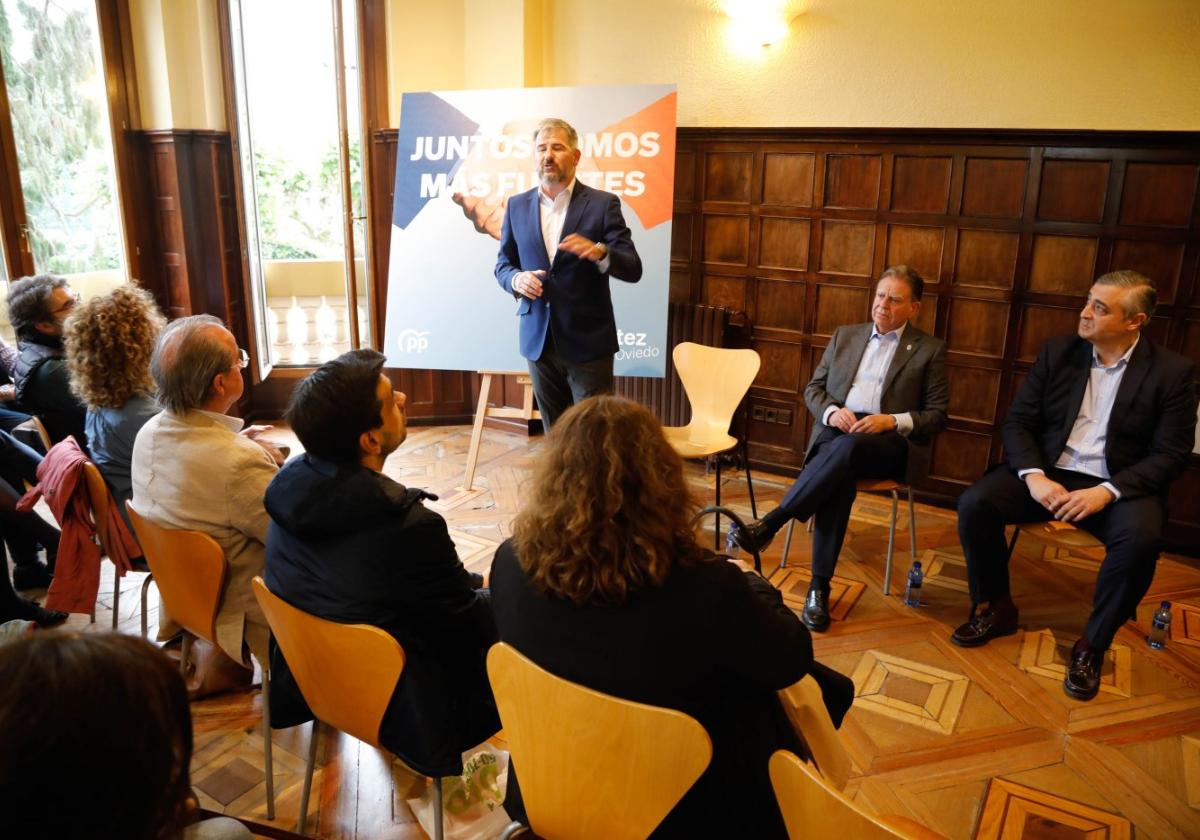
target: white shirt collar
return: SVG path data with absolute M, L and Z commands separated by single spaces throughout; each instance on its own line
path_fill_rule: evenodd
M 1122 356 L 1122 357 L 1115 362 L 1110 366 L 1105 366 L 1100 360 L 1094 345 L 1092 350 L 1093 360 L 1093 366 L 1101 367 L 1107 369 L 1112 369 L 1122 365 L 1127 364 L 1140 339 L 1140 332 L 1132 344 Z
M 554 204 L 557 198 L 550 198 L 539 184 L 538 193 L 540 202 L 549 206 Z M 569 183 L 559 195 L 566 195 L 568 204 L 576 182 L 576 178 L 574 176 Z
M 895 335 L 898 342 L 902 337 L 904 331 L 908 324 L 907 320 L 904 324 L 888 333 L 879 333 L 877 328 L 872 322 L 872 330 L 870 338 L 880 337 L 881 339 L 891 335 Z
M 203 410 L 195 409 L 196 412 L 216 421 L 227 428 L 234 433 L 238 433 L 243 429 L 245 422 L 243 419 L 224 414 Z

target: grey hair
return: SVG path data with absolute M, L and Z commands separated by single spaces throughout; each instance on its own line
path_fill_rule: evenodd
M 558 118 L 545 118 L 539 122 L 533 134 L 533 138 L 535 142 L 542 131 L 547 129 L 560 130 L 565 133 L 571 149 L 578 149 L 578 134 L 575 128 L 567 122 Z
M 1133 290 L 1133 294 L 1128 296 L 1131 306 L 1131 311 L 1125 311 L 1125 317 L 1130 318 L 1139 313 L 1145 313 L 1147 317 L 1143 325 L 1148 322 L 1155 310 L 1157 303 L 1157 293 L 1153 280 L 1137 272 L 1130 270 L 1117 270 L 1105 274 L 1096 279 L 1094 283 Z
M 159 337 L 150 364 L 150 371 L 157 388 L 157 401 L 162 408 L 179 413 L 195 409 L 203 405 L 211 394 L 212 382 L 215 376 L 229 370 L 237 359 L 231 359 L 228 348 L 215 335 L 212 327 L 226 328 L 221 320 L 211 315 L 195 315 L 176 320 L 168 324 Z
M 915 269 L 907 265 L 901 264 L 886 268 L 879 277 L 879 281 L 890 278 L 902 280 L 909 285 L 912 299 L 919 302 L 923 295 L 925 280 Z

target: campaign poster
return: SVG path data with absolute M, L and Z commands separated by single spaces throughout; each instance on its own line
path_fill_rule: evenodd
M 610 279 L 619 346 L 613 370 L 617 376 L 664 376 L 669 275 L 675 153 L 676 89 L 672 84 L 404 93 L 399 129 L 384 350 L 391 367 L 453 370 L 524 370 L 527 364 L 519 352 L 517 302 L 497 283 L 494 274 L 503 217 L 509 197 L 538 186 L 533 131 L 543 118 L 565 119 L 578 131 L 581 156 L 575 176 L 581 183 L 616 194 L 643 265 L 643 278 L 636 284 Z

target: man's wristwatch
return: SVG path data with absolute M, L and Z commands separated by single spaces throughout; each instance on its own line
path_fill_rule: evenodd
M 593 243 L 593 250 L 597 251 L 599 252 L 599 256 L 596 261 L 604 260 L 608 253 L 608 249 L 606 245 L 599 242 Z

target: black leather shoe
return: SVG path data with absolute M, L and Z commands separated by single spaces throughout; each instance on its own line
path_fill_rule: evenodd
M 19 565 L 13 567 L 12 581 L 14 588 L 21 590 L 30 589 L 46 588 L 50 586 L 52 579 L 52 575 L 45 563 L 39 561 L 31 564 Z
M 734 525 L 730 531 L 731 536 L 741 549 L 752 553 L 756 551 L 760 552 L 768 546 L 773 539 L 774 533 L 763 520 L 755 520 L 746 525 L 745 530 Z
M 830 621 L 828 606 L 829 591 L 821 589 L 809 589 L 804 608 L 801 615 L 802 622 L 811 630 L 815 632 L 823 632 L 828 628 Z
M 974 606 L 968 621 L 957 628 L 951 635 L 951 642 L 963 647 L 975 647 L 984 645 L 992 639 L 1014 634 L 1017 630 L 1019 613 L 1015 607 L 998 610 L 988 609 L 980 611 Z
M 1077 642 L 1063 682 L 1063 688 L 1066 694 L 1077 699 L 1086 701 L 1095 697 L 1099 689 L 1101 671 L 1104 655 L 1103 651 L 1095 651 L 1086 645 L 1081 645 Z
M 64 622 L 69 618 L 69 614 L 65 612 L 44 609 L 35 602 L 25 599 L 19 599 L 21 603 L 18 607 L 16 617 L 27 621 L 31 621 L 44 628 L 55 626 Z

